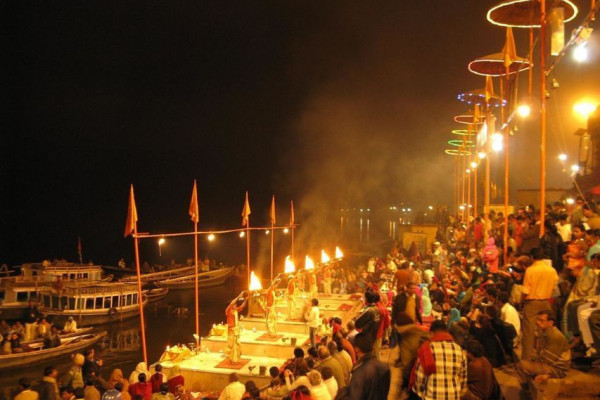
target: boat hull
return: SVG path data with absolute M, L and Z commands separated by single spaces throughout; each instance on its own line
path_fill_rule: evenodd
M 44 314 L 54 323 L 63 324 L 72 316 L 79 324 L 92 325 L 98 325 L 119 322 L 123 321 L 123 320 L 139 316 L 139 306 L 135 306 L 120 310 L 118 308 L 116 313 L 107 312 L 106 310 L 97 310 L 100 312 L 81 312 L 77 310 L 59 310 L 40 308 L 40 311 Z M 148 301 L 144 301 L 144 307 Z
M 198 288 L 208 288 L 222 285 L 233 273 L 233 267 L 220 270 L 212 271 L 198 274 Z M 155 282 L 155 285 L 162 288 L 169 288 L 170 290 L 187 289 L 191 289 L 195 288 L 195 277 L 193 273 L 182 277 Z
M 55 348 L 5 355 L 0 356 L 0 370 L 24 368 L 34 364 L 38 364 L 44 361 L 57 358 L 63 356 L 68 355 L 88 347 L 96 343 L 106 335 L 106 331 L 101 333 L 85 335 L 77 338 L 67 343 Z

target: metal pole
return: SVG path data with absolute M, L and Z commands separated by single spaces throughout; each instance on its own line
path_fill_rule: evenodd
M 138 300 L 140 315 L 140 319 L 142 342 L 142 346 L 144 362 L 148 365 L 147 351 L 145 329 L 144 311 L 144 307 L 142 295 L 141 274 L 140 270 L 139 249 L 137 233 L 137 222 L 134 225 L 134 241 L 135 257 L 137 278 L 138 288 Z
M 200 334 L 199 313 L 200 315 L 199 304 L 199 295 L 198 272 L 199 267 L 198 262 L 198 224 L 196 221 L 194 224 L 194 254 L 195 276 L 195 313 L 196 335 L 196 352 L 200 351 L 200 344 L 199 342 Z
M 540 158 L 541 162 L 540 167 L 540 216 L 541 220 L 540 231 L 540 238 L 544 235 L 545 200 L 546 178 L 546 82 L 545 65 L 546 17 L 546 2 L 541 0 L 541 10 L 540 41 L 540 83 L 541 105 L 541 151 Z

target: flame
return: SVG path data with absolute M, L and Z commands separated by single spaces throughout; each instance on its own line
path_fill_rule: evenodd
M 168 344 L 166 347 L 166 351 L 169 351 L 170 350 L 170 346 Z
M 343 253 L 339 247 L 337 246 L 336 245 L 335 254 L 335 258 L 341 259 L 342 257 L 343 259 Z
M 260 290 L 262 289 L 262 285 L 260 281 L 254 272 L 255 271 L 251 271 L 250 281 L 249 290 L 252 291 Z
M 328 263 L 330 260 L 330 258 L 324 250 L 322 250 L 321 253 L 321 263 Z
M 306 254 L 305 260 L 305 264 L 304 266 L 306 270 L 310 270 L 314 269 L 314 263 L 312 259 L 307 255 Z
M 295 266 L 293 261 L 291 260 L 289 255 L 287 255 L 285 261 L 285 270 L 284 268 L 285 273 L 288 273 L 295 272 Z

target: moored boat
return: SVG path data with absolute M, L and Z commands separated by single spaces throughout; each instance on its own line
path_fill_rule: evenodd
M 94 328 L 92 327 L 82 327 L 84 328 L 79 328 L 74 332 L 59 334 L 60 340 L 65 339 L 83 335 L 91 333 Z M 45 339 L 43 338 L 38 338 L 33 340 L 27 341 L 22 341 L 21 344 L 22 345 L 32 346 L 37 343 L 43 343 Z
M 31 350 L 5 355 L 0 355 L 0 370 L 19 368 L 23 368 L 34 364 L 38 364 L 46 360 L 53 359 L 66 355 L 68 355 L 93 345 L 105 336 L 107 332 L 100 332 L 100 333 L 80 335 L 66 338 L 61 338 L 61 345 L 53 348 L 43 348 L 42 344 L 34 343 L 27 347 Z
M 187 275 L 194 272 L 194 267 L 193 266 L 189 267 L 184 267 L 178 268 L 162 271 L 149 273 L 145 273 L 140 275 L 140 279 L 143 284 L 148 284 L 153 283 L 167 279 L 171 279 Z M 137 275 L 130 275 L 124 276 L 121 280 L 121 282 L 132 283 L 137 283 Z
M 138 298 L 137 285 L 118 282 L 114 283 L 103 283 L 65 287 L 62 291 L 58 292 L 51 288 L 44 288 L 40 293 L 43 305 L 39 307 L 40 312 L 46 315 L 55 323 L 64 323 L 69 317 L 73 317 L 76 321 L 91 325 L 115 322 L 139 315 L 139 300 Z M 143 305 L 147 305 L 147 298 L 142 298 Z
M 233 273 L 234 267 L 228 267 L 220 269 L 201 273 L 198 274 L 198 288 L 204 288 L 222 285 Z M 166 279 L 161 281 L 155 282 L 156 285 L 163 288 L 176 289 L 189 289 L 195 287 L 195 274 L 189 274 L 187 275 L 170 279 Z
M 154 288 L 152 289 L 144 290 L 142 293 L 147 299 L 149 303 L 157 301 L 162 299 L 166 297 L 170 289 L 166 288 Z

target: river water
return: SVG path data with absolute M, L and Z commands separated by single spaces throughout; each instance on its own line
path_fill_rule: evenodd
M 193 333 L 195 332 L 194 303 L 194 289 L 187 290 L 172 290 L 164 299 L 147 305 L 145 309 L 146 335 L 149 365 L 157 361 L 167 345 L 171 346 L 178 343 L 194 343 Z M 139 318 L 133 318 L 124 321 L 98 326 L 97 331 L 107 330 L 107 338 L 96 345 L 96 359 L 103 359 L 102 376 L 107 380 L 113 368 L 121 368 L 127 378 L 138 362 L 143 360 Z M 245 281 L 231 277 L 223 286 L 213 288 L 201 289 L 199 298 L 200 306 L 200 330 L 201 336 L 207 335 L 213 323 L 225 322 L 225 309 L 230 300 L 245 289 Z M 26 369 L 3 371 L 0 377 L 0 400 L 13 400 L 19 378 L 25 376 L 35 381 L 40 381 L 44 368 L 50 365 L 56 366 L 62 376 L 71 367 L 71 360 L 68 355 L 59 359 L 43 362 Z M 188 309 L 187 315 L 183 309 Z

